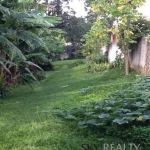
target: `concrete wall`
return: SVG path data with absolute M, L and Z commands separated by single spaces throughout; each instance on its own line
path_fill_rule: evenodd
M 135 70 L 140 72 L 145 75 L 150 75 L 150 42 L 147 42 L 147 41 L 145 37 L 143 37 L 135 46 L 129 54 L 130 67 Z M 115 61 L 117 54 L 116 56 L 117 50 L 120 55 L 121 51 L 117 45 L 117 42 L 114 42 L 109 46 L 108 51 L 108 58 L 109 62 L 111 62 Z
M 114 42 L 111 44 L 110 45 L 108 49 L 108 60 L 110 63 L 114 61 L 115 61 L 117 54 L 120 54 L 121 52 L 121 51 L 118 46 L 117 43 L 118 42 Z
M 145 37 L 143 37 L 139 42 L 139 43 L 134 46 L 136 47 L 134 47 L 129 55 L 130 67 L 133 68 L 133 69 L 138 71 L 142 73 L 143 74 L 147 74 L 146 68 L 147 56 L 147 42 Z

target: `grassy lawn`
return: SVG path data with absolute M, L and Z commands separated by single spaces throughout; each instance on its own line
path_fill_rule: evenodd
M 32 89 L 28 86 L 18 86 L 13 89 L 8 97 L 4 99 L 0 106 L 0 150 L 81 150 L 85 147 L 81 144 L 89 144 L 95 149 L 102 149 L 104 143 L 114 143 L 119 144 L 124 143 L 113 138 L 109 137 L 104 137 L 100 135 L 92 135 L 89 133 L 85 136 L 75 128 L 70 128 L 70 123 L 64 122 L 60 123 L 56 121 L 58 119 L 51 114 L 51 110 L 58 108 L 61 109 L 69 110 L 70 107 L 80 105 L 87 102 L 99 100 L 106 97 L 109 92 L 112 92 L 116 89 L 120 89 L 124 87 L 129 85 L 128 82 L 134 82 L 137 74 L 138 73 L 132 72 L 128 77 L 124 76 L 123 70 L 115 69 L 101 73 L 86 73 L 86 66 L 82 65 L 74 67 L 75 60 L 69 60 L 67 61 L 63 61 L 55 62 L 54 65 L 55 71 L 47 72 L 46 75 L 46 79 L 42 81 L 41 85 L 34 84 Z M 91 90 L 82 91 L 88 88 Z M 93 144 L 97 146 L 94 148 Z

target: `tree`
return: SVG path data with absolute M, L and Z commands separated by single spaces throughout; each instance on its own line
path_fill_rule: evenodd
M 129 73 L 129 59 L 128 57 L 130 49 L 129 48 L 129 43 L 133 43 L 134 41 L 134 40 L 130 38 L 133 33 L 132 32 L 130 29 L 130 24 L 131 20 L 136 20 L 136 17 L 140 15 L 138 13 L 136 9 L 136 8 L 142 5 L 145 1 L 145 0 L 105 0 L 93 0 L 91 1 L 87 0 L 87 4 L 88 2 L 92 8 L 93 12 L 97 13 L 99 17 L 98 17 L 100 21 L 104 20 L 106 16 L 107 19 L 113 19 L 113 22 L 111 28 L 110 27 L 109 31 L 116 35 L 120 42 L 122 52 L 123 52 L 125 60 L 125 74 L 128 75 Z
M 82 44 L 81 40 L 80 40 L 85 33 L 90 30 L 91 24 L 89 20 L 82 18 L 78 18 L 75 16 L 75 12 L 74 10 L 70 8 L 68 4 L 69 0 L 55 0 L 48 2 L 44 1 L 43 4 L 45 4 L 49 6 L 46 11 L 47 16 L 58 16 L 62 18 L 61 22 L 54 27 L 56 27 L 61 29 L 67 33 L 64 36 L 65 39 L 67 43 L 72 43 L 72 45 L 71 49 L 80 49 Z M 64 7 L 68 9 L 66 10 L 64 10 Z
M 99 53 L 101 48 L 106 45 L 108 44 L 109 40 L 108 28 L 106 23 L 102 21 L 98 18 L 97 19 L 94 23 L 90 31 L 86 33 L 83 37 L 84 42 L 85 41 L 83 45 L 85 55 L 90 55 L 88 54 L 94 53 L 98 54 Z
M 4 78 L 4 84 L 8 84 L 13 81 L 13 79 L 23 78 L 26 82 L 30 81 L 27 79 L 33 79 L 37 81 L 37 80 L 34 75 L 35 68 L 42 69 L 36 64 L 38 64 L 40 60 L 42 60 L 46 61 L 46 59 L 45 54 L 49 53 L 49 50 L 43 38 L 42 33 L 48 29 L 54 26 L 55 25 L 52 25 L 59 21 L 55 20 L 54 17 L 50 17 L 44 18 L 41 16 L 36 14 L 32 11 L 24 12 L 19 12 L 0 5 L 0 23 L 1 21 L 0 28 L 0 55 L 1 53 L 0 62 L 0 76 Z M 38 63 L 36 62 L 34 58 L 38 59 Z M 54 32 L 58 32 L 57 29 L 56 31 L 52 31 Z
M 89 31 L 92 25 L 91 23 L 86 21 L 85 19 L 81 17 L 82 18 L 78 18 L 74 16 L 71 16 L 73 17 L 69 17 L 71 18 L 67 20 L 66 26 L 64 30 L 66 33 L 66 40 L 69 44 L 69 42 L 72 43 L 72 49 L 78 50 L 81 49 L 82 43 L 81 38 L 82 40 L 83 35 Z

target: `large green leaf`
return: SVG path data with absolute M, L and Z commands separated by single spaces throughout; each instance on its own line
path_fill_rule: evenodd
M 80 126 L 86 125 L 86 121 L 79 121 L 78 124 Z
M 34 53 L 30 54 L 24 56 L 28 59 L 29 59 L 33 57 L 35 57 L 45 62 L 48 62 L 50 60 L 42 53 Z
M 103 114 L 99 115 L 99 119 L 100 117 L 101 119 L 110 117 L 110 115 L 108 114 Z
M 16 36 L 20 39 L 24 41 L 30 46 L 35 45 L 33 46 L 42 47 L 46 50 L 45 51 L 49 53 L 48 47 L 47 46 L 45 42 L 42 42 L 44 41 L 40 38 L 38 38 L 40 37 L 35 34 L 29 31 L 27 31 L 23 30 L 25 31 L 20 31 L 16 32 Z
M 54 16 L 45 16 L 44 19 L 50 23 L 54 24 L 61 23 L 59 22 L 63 19 L 62 18 Z
M 41 70 L 43 70 L 43 69 L 34 63 L 30 61 L 24 61 L 22 62 L 28 65 L 36 67 Z
M 4 36 L 0 36 L 0 43 L 4 43 L 3 44 L 5 43 L 10 49 L 13 53 L 11 59 L 12 60 L 17 56 L 23 60 L 26 60 L 25 56 L 23 54 L 20 49 L 19 49 L 11 42 L 5 37 Z
M 39 82 L 30 70 L 26 67 L 25 69 L 29 74 L 32 78 L 33 79 L 38 83 L 41 84 Z
M 113 122 L 121 125 L 121 124 L 125 124 L 129 122 L 128 121 L 123 119 L 119 119 L 117 118 L 113 120 Z
M 18 31 L 17 33 L 16 31 L 16 36 L 20 39 L 26 42 L 26 41 L 29 42 L 34 45 L 38 46 L 42 46 L 43 47 L 45 45 L 43 41 L 36 35 L 33 33 L 29 31 Z
M 29 18 L 29 15 L 27 13 L 19 12 L 11 10 L 11 13 L 9 17 L 12 18 L 14 18 L 18 20 L 22 21 L 26 18 Z
M 32 26 L 37 27 L 44 27 L 42 28 L 46 27 L 47 28 L 55 26 L 53 24 L 46 21 L 46 20 L 31 18 L 27 18 L 27 17 L 22 20 L 22 21 L 25 25 L 30 26 L 34 27 Z
M 10 13 L 9 9 L 1 5 L 0 6 L 0 10 L 1 12 L 5 12 L 5 13 L 10 15 Z
M 69 119 L 76 120 L 76 117 L 70 114 L 66 114 L 68 115 L 64 118 Z
M 87 125 L 88 124 L 94 125 L 97 124 L 96 119 L 91 119 L 87 121 Z
M 97 121 L 95 119 L 91 119 L 87 121 L 86 124 L 88 124 L 96 126 L 101 126 L 105 124 L 101 123 L 97 123 Z
M 90 116 L 94 114 L 96 112 L 86 112 L 85 115 Z

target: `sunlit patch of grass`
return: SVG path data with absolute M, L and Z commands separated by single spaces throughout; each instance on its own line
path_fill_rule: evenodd
M 0 106 L 0 150 L 82 150 L 81 145 L 85 143 L 93 144 L 93 143 L 97 144 L 106 142 L 109 143 L 120 143 L 121 141 L 113 139 L 109 137 L 104 137 L 100 135 L 92 135 L 88 132 L 86 136 L 78 132 L 76 128 L 71 128 L 69 123 L 61 122 L 60 123 L 55 121 L 57 118 L 51 114 L 51 110 L 58 108 L 68 110 L 73 106 L 78 106 L 86 102 L 99 100 L 107 96 L 108 93 L 121 88 L 128 86 L 128 82 L 133 82 L 137 73 L 133 72 L 128 77 L 124 76 L 123 70 L 114 69 L 110 71 L 106 71 L 101 73 L 86 73 L 86 65 L 84 64 L 76 67 L 72 64 L 77 60 L 68 60 L 66 61 L 62 61 L 54 62 L 54 67 L 55 71 L 47 72 L 46 75 L 47 78 L 42 81 L 40 85 L 36 84 L 32 85 L 33 89 L 25 85 L 14 88 L 9 96 L 3 100 L 3 102 Z M 90 90 L 83 94 L 82 95 L 80 91 L 84 88 L 88 88 L 89 86 L 93 87 L 91 91 Z

